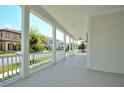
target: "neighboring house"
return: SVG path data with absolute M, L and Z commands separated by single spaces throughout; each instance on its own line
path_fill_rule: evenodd
M 46 46 L 51 49 L 52 47 L 52 38 L 50 37 L 45 36 L 46 40 Z M 61 49 L 63 46 L 63 41 L 59 40 L 56 40 L 56 47 L 57 49 Z
M 46 43 L 45 44 L 48 49 L 52 49 L 52 38 L 45 36 L 46 40 Z
M 63 44 L 65 43 L 61 40 L 56 40 L 56 49 L 60 50 L 63 49 Z
M 12 51 L 16 51 L 20 50 L 20 43 L 21 35 L 20 31 L 19 31 L 12 29 L 4 28 L 6 29 L 0 29 L 0 51 L 4 51 L 7 50 L 5 51 L 9 50 Z

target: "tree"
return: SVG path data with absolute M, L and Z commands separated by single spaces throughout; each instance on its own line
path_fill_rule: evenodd
M 42 52 L 45 48 L 45 42 L 46 40 L 44 36 L 37 31 L 39 30 L 35 28 L 31 28 L 30 31 L 29 35 L 30 34 L 29 42 L 30 52 Z
M 66 50 L 64 51 L 68 52 L 69 50 L 69 44 L 66 44 Z
M 86 49 L 86 45 L 82 42 L 79 46 L 78 49 L 82 50 L 80 51 L 83 52 L 84 52 L 84 49 Z

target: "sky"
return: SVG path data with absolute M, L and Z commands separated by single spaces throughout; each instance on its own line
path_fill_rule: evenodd
M 0 5 L 0 29 L 3 28 L 9 28 L 16 29 L 21 31 L 21 15 L 22 15 L 20 6 L 12 5 Z M 51 37 L 52 37 L 52 27 L 47 23 L 34 15 L 30 13 L 30 27 L 32 27 L 37 28 L 40 33 L 46 36 Z M 63 42 L 63 33 L 58 30 L 57 30 L 56 34 L 56 38 L 59 40 L 62 40 Z
M 21 22 L 21 8 L 18 6 L 8 6 L 0 5 L 0 28 L 13 28 L 21 30 L 21 24 L 20 26 Z

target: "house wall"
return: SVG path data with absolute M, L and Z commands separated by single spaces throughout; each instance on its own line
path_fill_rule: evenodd
M 5 30 L 1 31 L 2 35 L 0 43 L 1 41 L 2 44 L 2 48 L 0 48 L 0 52 L 1 51 L 7 50 L 5 51 L 10 50 L 19 50 L 19 45 L 17 44 L 20 44 L 20 36 L 21 34 L 20 33 L 16 33 L 12 32 L 9 31 L 10 35 L 10 39 L 7 39 L 6 36 L 6 32 L 9 32 L 7 31 L 3 31 Z M 14 39 L 14 34 L 16 34 L 16 39 Z M 10 44 L 10 48 L 9 49 L 8 44 Z M 13 45 L 11 45 L 12 43 Z M 14 47 L 12 46 L 14 45 Z
M 17 33 L 9 32 L 10 34 L 10 39 L 9 40 L 14 41 L 12 42 L 16 41 L 20 41 L 20 33 Z M 2 35 L 1 41 L 2 40 L 6 40 L 6 32 L 8 31 L 1 31 Z M 14 39 L 14 34 L 16 34 L 16 39 Z M 8 40 L 8 39 L 7 39 L 7 40 Z
M 118 73 L 124 74 L 124 11 L 113 11 L 115 12 L 110 12 L 93 15 L 89 17 L 88 32 L 88 61 L 87 65 L 89 69 L 93 70 L 109 72 Z

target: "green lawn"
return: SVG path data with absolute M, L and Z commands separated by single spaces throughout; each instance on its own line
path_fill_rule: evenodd
M 36 59 L 39 61 L 46 61 L 50 58 L 47 57 L 46 58 L 42 58 Z
M 30 65 L 32 65 L 36 63 L 42 62 L 47 63 L 49 59 L 48 57 L 44 58 L 39 58 L 34 60 L 30 60 Z
M 15 63 L 14 65 L 13 63 L 13 67 L 11 63 L 9 66 L 9 71 L 11 71 L 13 69 L 14 70 L 19 68 L 19 63 Z M 4 72 L 7 72 L 8 70 L 8 68 L 6 64 L 4 67 Z M 0 73 L 2 73 L 2 66 L 0 66 Z
M 14 53 L 9 53 L 7 54 L 0 54 L 0 57 L 5 56 L 12 56 L 16 54 Z

